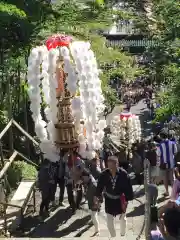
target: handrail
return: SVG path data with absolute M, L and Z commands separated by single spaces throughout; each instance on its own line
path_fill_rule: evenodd
M 0 172 L 0 179 L 1 179 L 8 169 L 12 163 L 15 159 L 17 155 L 18 155 L 23 158 L 23 159 L 36 167 L 37 167 L 39 166 L 27 158 L 22 154 L 15 150 L 11 156 L 7 161 L 3 168 Z
M 10 121 L 3 130 L 0 134 L 0 140 L 12 125 L 13 121 L 13 119 L 10 120 Z
M 39 166 L 26 157 L 21 153 L 15 150 L 14 150 L 13 154 L 11 156 L 6 162 L 3 168 L 0 172 L 0 179 L 2 179 L 2 178 L 7 171 L 9 167 L 10 167 L 12 163 L 15 159 L 18 154 L 21 157 L 27 162 L 35 166 L 36 167 L 38 167 Z M 14 123 L 15 127 L 17 127 L 20 132 L 21 132 L 34 143 L 34 144 L 39 146 L 39 143 L 19 125 L 15 120 L 11 119 L 9 123 L 8 123 L 4 129 L 0 134 L 0 140 L 8 130 Z
M 10 150 L 4 149 L 2 149 L 3 152 L 8 153 L 10 152 Z
M 0 134 L 0 140 L 12 125 L 13 124 L 17 127 L 19 131 L 20 131 L 34 143 L 34 144 L 39 146 L 39 143 L 29 134 L 14 120 L 12 118 Z
M 12 120 L 12 122 L 19 130 L 20 131 L 34 143 L 34 144 L 39 146 L 39 143 L 29 134 L 14 120 Z
M 0 204 L 4 205 L 4 206 L 8 207 L 8 206 L 17 208 L 21 209 L 22 207 L 19 206 L 14 204 L 4 202 L 0 202 Z
M 38 165 L 30 160 L 21 153 L 17 151 L 18 155 L 23 158 L 23 159 L 36 167 L 38 167 Z
M 2 151 L 4 150 L 1 147 L 2 159 L 3 165 L 4 165 L 1 171 L 0 172 L 0 180 L 4 178 L 6 179 L 6 175 L 5 175 L 11 165 L 17 156 L 18 155 L 22 158 L 27 162 L 35 166 L 36 167 L 38 167 L 38 165 L 33 162 L 26 157 L 22 154 L 14 149 L 14 151 L 11 156 L 10 158 L 5 161 L 4 160 Z M 0 134 L 0 140 L 9 129 L 13 125 L 23 134 L 36 145 L 39 146 L 39 143 L 29 134 L 14 120 L 12 118 Z M 5 232 L 7 232 L 7 222 L 6 209 L 8 206 L 15 207 L 21 209 L 21 214 L 23 215 L 22 209 L 24 208 L 17 205 L 2 201 L 2 203 L 0 200 L 0 204 L 2 204 L 4 209 L 4 220 Z M 35 210 L 35 183 L 33 186 L 33 198 L 34 212 Z M 5 197 L 5 201 L 8 201 L 7 197 L 6 199 Z M 28 194 L 29 197 L 28 198 L 31 196 Z M 6 152 L 8 152 L 7 149 Z
M 4 166 L 2 170 L 0 172 L 0 180 L 2 178 L 7 171 L 10 166 L 18 154 L 19 153 L 15 150 L 11 156 L 8 161 Z

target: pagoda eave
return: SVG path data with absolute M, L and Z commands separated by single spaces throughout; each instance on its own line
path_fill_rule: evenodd
M 56 123 L 55 126 L 55 128 L 59 129 L 70 128 L 74 127 L 74 124 L 72 123 Z
M 60 143 L 57 141 L 55 141 L 55 144 L 60 148 L 66 149 L 70 149 L 74 148 L 79 147 L 79 143 L 78 142 L 72 143 L 66 142 L 68 143 Z

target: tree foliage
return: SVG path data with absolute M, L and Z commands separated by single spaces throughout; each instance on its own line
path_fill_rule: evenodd
M 162 108 L 157 110 L 157 119 L 160 120 L 168 115 L 175 114 L 179 114 L 180 110 L 180 106 L 178 102 L 180 95 L 180 52 L 179 48 L 180 44 L 180 14 L 179 16 L 180 9 L 180 5 L 178 1 L 172 0 L 154 0 L 153 10 L 153 14 L 156 21 L 156 28 L 153 34 L 153 39 L 158 41 L 159 45 L 150 49 L 148 53 L 151 59 L 151 63 L 149 67 L 150 73 L 148 74 L 152 75 L 156 82 L 160 85 L 165 84 L 165 89 L 163 93 L 163 97 L 159 100 Z
M 16 113 L 24 112 L 23 106 L 24 102 L 23 98 L 26 91 L 25 82 L 26 63 L 29 51 L 33 46 L 43 44 L 48 37 L 56 33 L 63 33 L 71 35 L 76 39 L 90 41 L 93 49 L 96 55 L 99 66 L 112 65 L 117 62 L 120 63 L 114 70 L 113 68 L 103 71 L 101 75 L 103 90 L 108 108 L 113 109 L 117 101 L 115 93 L 109 86 L 108 83 L 111 76 L 118 74 L 123 81 L 135 79 L 134 78 L 140 73 L 138 68 L 134 62 L 132 57 L 121 52 L 120 49 L 113 49 L 106 46 L 106 40 L 102 34 L 112 24 L 114 11 L 109 6 L 107 1 L 98 0 L 92 1 L 57 0 L 55 4 L 51 4 L 50 1 L 44 0 L 19 0 L 15 2 L 14 0 L 0 0 L 0 35 L 1 33 L 0 44 L 1 47 L 0 56 L 1 65 L 0 70 L 2 77 L 1 85 L 7 86 L 7 83 L 13 85 L 9 92 L 14 95 L 12 100 L 14 107 Z M 0 99 L 4 99 L 0 109 L 5 112 L 9 100 L 6 88 L 5 94 Z M 22 109 L 16 109 L 16 106 L 20 107 Z

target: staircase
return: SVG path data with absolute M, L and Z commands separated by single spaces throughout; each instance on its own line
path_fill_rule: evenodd
M 42 238 L 57 238 L 72 239 L 76 238 L 85 239 L 91 239 L 94 232 L 94 228 L 91 223 L 89 212 L 87 204 L 82 204 L 82 208 L 77 211 L 75 215 L 72 215 L 70 209 L 68 209 L 69 203 L 68 205 L 67 194 L 65 197 L 65 207 L 58 207 L 52 210 L 50 217 L 46 219 L 44 223 L 40 223 L 38 219 L 39 204 L 41 199 L 38 191 L 36 194 L 37 204 L 36 208 L 37 212 L 34 216 L 31 211 L 32 207 L 29 208 L 29 214 L 25 217 L 23 226 L 25 233 L 22 235 L 18 233 L 12 237 L 19 237 Z M 144 202 L 143 187 L 139 186 L 134 186 L 134 190 L 137 194 L 137 199 L 129 203 L 127 214 L 127 234 L 125 237 L 121 237 L 122 240 L 127 240 L 144 239 Z M 101 232 L 99 237 L 93 237 L 93 239 L 108 239 L 109 235 L 107 228 L 106 221 L 106 215 L 104 211 L 104 206 L 102 206 L 102 210 L 99 214 L 99 219 Z M 116 220 L 117 237 L 119 238 L 120 234 L 120 227 L 118 217 Z M 57 193 L 56 199 L 58 199 L 58 191 Z

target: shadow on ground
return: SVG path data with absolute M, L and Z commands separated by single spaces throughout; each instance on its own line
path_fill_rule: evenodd
M 43 237 L 49 237 L 53 236 L 56 231 L 59 227 L 60 226 L 66 223 L 72 216 L 72 210 L 67 208 L 65 209 L 61 209 L 56 212 L 53 216 L 48 219 L 43 223 L 42 223 L 39 221 L 38 216 L 29 216 L 24 219 L 24 224 L 23 226 L 24 232 L 28 233 L 25 235 L 28 237 L 34 237 L 38 238 Z
M 134 196 L 135 198 L 139 198 L 143 196 L 144 196 L 145 192 L 145 191 L 144 187 L 143 189 L 138 190 L 140 191 L 136 191 L 134 192 Z
M 39 225 L 32 231 L 28 234 L 27 233 L 28 237 L 39 238 L 45 238 L 50 237 L 57 238 L 64 237 L 68 235 L 73 232 L 77 232 L 77 230 L 82 228 L 82 227 L 86 226 L 90 219 L 90 216 L 87 216 L 83 218 L 75 220 L 73 223 L 61 230 L 61 225 L 65 226 L 66 222 L 72 217 L 72 213 L 71 209 L 61 209 L 58 211 L 50 218 L 45 222 Z M 83 235 L 83 231 L 79 231 L 79 235 Z M 87 231 L 86 228 L 85 231 Z M 26 231 L 28 230 L 27 228 Z
M 68 235 L 73 232 L 76 232 L 79 228 L 79 232 L 77 233 L 76 233 L 75 237 L 79 237 L 90 228 L 91 228 L 91 225 L 86 226 L 90 220 L 90 216 L 87 216 L 76 220 L 66 228 L 62 230 L 58 231 L 54 234 L 54 237 L 58 238 L 59 237 L 64 237 Z M 81 230 L 82 226 L 83 228 L 85 225 L 85 228 Z
M 157 199 L 157 203 L 160 203 L 165 201 L 166 199 L 167 198 L 163 196 Z
M 144 215 L 144 212 L 145 204 L 141 204 L 143 205 L 139 205 L 139 206 L 134 208 L 134 210 L 126 214 L 128 215 L 125 216 L 130 217 L 135 217 L 139 216 Z

